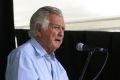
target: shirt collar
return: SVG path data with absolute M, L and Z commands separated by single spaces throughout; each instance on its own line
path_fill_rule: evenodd
M 32 45 L 35 49 L 37 53 L 41 56 L 44 56 L 49 54 L 44 50 L 46 49 L 42 49 L 44 48 L 37 42 L 35 38 L 31 38 L 30 42 L 31 42 Z

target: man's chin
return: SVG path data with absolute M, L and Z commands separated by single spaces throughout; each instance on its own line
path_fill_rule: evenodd
M 59 45 L 57 45 L 56 44 L 55 49 L 57 49 L 61 46 Z

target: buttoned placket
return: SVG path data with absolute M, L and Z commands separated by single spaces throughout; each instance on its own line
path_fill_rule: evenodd
M 49 56 L 47 56 L 47 58 L 50 63 L 50 70 L 52 78 L 52 80 L 55 80 L 54 77 L 53 64 L 52 58 Z

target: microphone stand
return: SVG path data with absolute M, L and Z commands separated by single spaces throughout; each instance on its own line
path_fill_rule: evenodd
M 87 68 L 91 58 L 93 53 L 94 53 L 95 50 L 91 51 L 90 51 L 86 60 L 86 62 L 83 69 L 81 76 L 80 75 L 79 80 L 83 80 L 83 78 Z

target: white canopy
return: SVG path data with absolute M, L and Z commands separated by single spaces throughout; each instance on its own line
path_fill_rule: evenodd
M 93 20 L 98 20 L 107 19 L 111 18 L 109 19 L 117 19 L 115 18 L 119 19 L 120 15 L 120 4 L 119 6 L 120 1 L 118 0 L 14 0 L 14 14 L 15 26 L 27 26 L 29 25 L 29 21 L 32 14 L 39 8 L 43 6 L 54 6 L 60 8 L 63 12 L 65 19 L 65 23 L 70 23 L 81 22 Z

